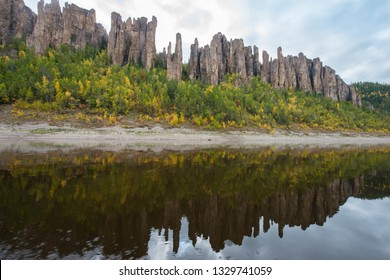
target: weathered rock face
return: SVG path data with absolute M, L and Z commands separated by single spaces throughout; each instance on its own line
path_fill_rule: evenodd
M 225 76 L 227 74 L 229 65 L 228 64 L 230 53 L 230 45 L 228 41 L 225 36 L 219 33 L 214 36 L 210 46 L 210 56 L 211 62 L 210 60 L 211 73 L 209 73 L 211 80 L 211 84 L 218 84 Z
M 262 56 L 263 63 L 261 66 L 261 77 L 263 82 L 267 82 L 270 83 L 271 81 L 271 66 L 269 54 L 265 51 L 263 51 Z
M 254 63 L 254 56 L 252 53 L 252 47 L 248 46 L 250 47 L 245 47 L 245 54 L 246 78 L 250 80 L 251 79 L 253 78 L 255 70 Z
M 313 91 L 318 93 L 322 92 L 323 93 L 324 92 L 323 87 L 323 80 L 322 71 L 323 67 L 322 63 L 319 58 L 315 58 L 313 61 L 311 70 L 311 74 L 313 81 Z
M 261 66 L 259 56 L 259 50 L 257 46 L 254 46 L 254 55 L 253 59 L 254 67 L 254 76 L 261 76 Z
M 282 49 L 280 46 L 277 51 L 277 64 L 276 62 L 277 70 L 277 74 L 278 76 L 276 80 L 277 82 L 274 86 L 277 88 L 285 88 L 287 83 L 286 82 L 286 72 L 284 62 L 284 58 L 282 53 Z
M 157 20 L 154 16 L 150 22 L 144 17 L 123 22 L 121 16 L 117 13 L 111 13 L 111 29 L 108 36 L 102 25 L 96 23 L 96 11 L 83 9 L 75 5 L 66 3 L 62 12 L 58 0 L 51 0 L 50 4 L 45 4 L 43 0 L 38 2 L 38 17 L 26 6 L 22 0 L 0 0 L 0 44 L 6 44 L 12 38 L 27 38 L 27 46 L 33 48 L 38 54 L 43 54 L 48 47 L 58 47 L 63 44 L 71 45 L 77 49 L 83 49 L 90 45 L 96 47 L 101 47 L 108 42 L 108 52 L 112 59 L 114 64 L 134 63 L 150 70 L 154 65 L 156 58 L 156 51 L 155 40 L 157 25 Z M 256 76 L 280 89 L 300 89 L 310 93 L 315 92 L 337 101 L 349 101 L 357 106 L 361 106 L 361 100 L 355 89 L 347 85 L 336 73 L 332 68 L 323 65 L 319 59 L 309 60 L 302 52 L 297 56 L 283 56 L 282 49 L 278 47 L 276 59 L 271 60 L 267 52 L 263 51 L 262 56 L 262 63 L 260 63 L 259 48 L 255 47 L 245 46 L 242 38 L 228 41 L 223 34 L 219 33 L 213 37 L 210 46 L 200 47 L 197 38 L 191 48 L 189 64 L 189 79 L 196 79 L 215 85 L 221 83 L 228 74 L 235 74 L 236 85 L 244 84 Z M 181 35 L 177 33 L 175 51 L 173 55 L 171 44 L 168 49 L 168 54 L 164 53 L 159 56 L 162 65 L 167 67 L 169 79 L 181 79 L 183 57 Z
M 325 97 L 330 98 L 336 101 L 338 101 L 337 90 L 337 84 L 336 75 L 335 71 L 331 68 L 327 66 L 326 65 L 323 69 L 322 73 L 323 77 L 323 93 Z
M 152 21 L 147 24 L 146 40 L 146 44 L 143 51 L 143 55 L 142 60 L 144 67 L 148 70 L 149 70 L 154 66 L 154 62 L 156 57 L 156 48 L 155 41 L 157 25 L 157 18 L 153 16 Z M 182 48 L 181 40 L 180 38 L 180 48 Z M 181 69 L 180 72 L 181 74 Z
M 176 40 L 175 53 L 173 54 L 172 55 L 171 44 L 170 42 L 168 48 L 167 61 L 167 73 L 168 79 L 172 79 L 181 80 L 182 76 L 182 64 L 183 58 L 182 45 L 182 41 L 181 34 L 177 32 L 176 36 Z
M 37 53 L 42 54 L 49 46 L 58 47 L 63 44 L 74 46 L 77 49 L 82 49 L 89 45 L 96 47 L 99 47 L 107 41 L 107 35 L 102 25 L 96 23 L 96 15 L 94 10 L 85 10 L 73 4 L 70 5 L 66 3 L 63 14 L 58 0 L 52 0 L 50 4 L 45 4 L 43 0 L 38 3 L 38 15 L 34 31 L 27 41 L 27 46 L 34 48 Z
M 325 97 L 330 98 L 336 101 L 350 101 L 357 106 L 361 106 L 361 101 L 355 90 L 350 87 L 336 74 L 334 70 L 327 66 L 324 67 L 319 59 L 309 60 L 302 52 L 297 56 L 290 56 L 284 57 L 280 46 L 277 51 L 277 58 L 272 60 L 265 50 L 262 54 L 262 65 L 259 60 L 259 50 L 255 45 L 252 52 L 252 47 L 245 47 L 242 39 L 238 39 L 227 41 L 225 36 L 219 33 L 213 37 L 210 47 L 199 48 L 197 39 L 191 47 L 191 53 L 189 63 L 189 73 L 190 79 L 199 79 L 203 81 L 215 85 L 223 81 L 226 74 L 236 74 L 239 79 L 237 84 L 243 84 L 255 76 L 259 77 L 265 82 L 270 83 L 273 87 L 281 89 L 299 89 L 311 93 L 315 92 L 324 94 Z
M 356 106 L 361 106 L 361 99 L 354 89 L 346 84 L 336 73 L 333 69 L 327 66 L 323 66 L 319 58 L 312 60 L 307 59 L 305 55 L 301 53 L 296 57 L 291 56 L 283 57 L 281 47 L 278 50 L 278 59 L 273 60 L 270 64 L 268 55 L 265 51 L 263 54 L 263 62 L 261 76 L 263 81 L 268 81 L 276 88 L 283 88 L 300 89 L 310 93 L 314 92 L 324 94 L 325 98 L 330 98 L 336 101 L 350 101 Z
M 348 88 L 351 90 L 349 90 L 352 103 L 354 105 L 358 107 L 362 107 L 362 101 L 361 96 L 357 94 L 355 87 L 351 86 Z
M 23 0 L 0 0 L 0 44 L 4 44 L 8 43 L 10 39 L 14 38 L 25 38 L 30 35 L 33 31 L 37 17 L 36 14 L 31 11 L 32 10 L 25 5 Z
M 245 53 L 245 48 L 244 43 L 242 39 L 236 39 L 230 42 L 230 58 L 228 64 L 229 73 L 239 74 L 238 75 L 240 79 L 238 84 L 242 84 L 246 82 L 247 78 Z
M 199 65 L 200 58 L 199 45 L 198 40 L 196 37 L 194 44 L 191 45 L 190 57 L 189 64 L 189 78 L 192 80 L 196 79 L 200 79 L 200 63 Z
M 112 59 L 113 64 L 123 64 L 128 61 L 128 55 L 130 44 L 130 31 L 132 24 L 130 19 L 126 22 L 122 22 L 122 19 L 119 13 L 113 12 L 111 15 L 111 29 L 109 34 L 108 45 L 108 53 Z
M 199 48 L 197 39 L 191 47 L 190 61 L 189 66 L 190 79 L 199 79 L 205 82 L 215 85 L 221 82 L 228 73 L 238 74 L 239 82 L 242 83 L 248 79 L 248 71 L 251 78 L 254 74 L 254 58 L 251 47 L 245 47 L 242 39 L 233 40 L 229 42 L 223 34 L 219 33 L 213 37 L 210 45 L 203 48 Z
M 201 81 L 207 83 L 211 83 L 211 51 L 209 46 L 207 44 L 205 47 L 200 49 L 199 62 L 200 67 L 199 68 L 199 77 Z
M 284 58 L 284 64 L 286 75 L 286 82 L 285 87 L 290 89 L 297 88 L 298 86 L 297 78 L 297 74 L 294 68 L 294 57 L 290 56 L 286 56 L 288 57 Z
M 73 45 L 77 49 L 83 49 L 87 47 L 87 45 L 97 46 L 101 46 L 107 39 L 106 31 L 102 25 L 96 23 L 96 14 L 95 10 L 88 10 L 80 8 L 77 5 L 65 3 L 65 6 L 63 10 L 63 34 L 62 43 L 64 44 Z
M 47 4 L 45 5 L 43 0 L 38 3 L 38 15 L 36 24 L 32 35 L 28 38 L 27 43 L 28 46 L 34 48 L 37 53 L 43 54 L 47 48 L 51 45 L 55 47 L 60 46 L 62 42 L 63 28 L 63 22 L 61 8 L 58 1 L 52 0 L 51 4 Z
M 295 66 L 297 76 L 297 80 L 298 82 L 297 87 L 302 90 L 308 92 L 312 93 L 312 85 L 310 75 L 311 62 L 309 61 L 303 53 L 300 53 L 298 57 L 299 58 L 295 60 L 296 65 Z
M 117 13 L 112 13 L 111 20 L 111 28 L 109 36 L 108 51 L 113 60 L 113 64 L 120 64 L 133 63 L 137 65 L 141 65 L 148 70 L 149 70 L 153 67 L 156 56 L 155 37 L 157 26 L 157 20 L 155 16 L 149 24 L 147 18 L 144 17 L 132 20 L 130 17 L 126 22 L 122 22 L 121 16 Z

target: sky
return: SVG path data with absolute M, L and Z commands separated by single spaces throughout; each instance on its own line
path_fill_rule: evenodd
M 181 33 L 183 42 L 184 62 L 188 61 L 191 45 L 197 37 L 201 47 L 210 43 L 214 34 L 221 32 L 229 39 L 242 38 L 246 46 L 256 45 L 261 51 L 266 50 L 272 57 L 276 57 L 277 49 L 281 45 L 284 55 L 297 55 L 302 51 L 309 59 L 319 57 L 324 64 L 331 67 L 348 83 L 363 81 L 390 83 L 390 0 L 328 0 L 324 1 L 312 0 L 188 0 L 176 1 L 172 0 L 108 0 L 68 0 L 73 3 L 83 8 L 96 10 L 97 22 L 101 23 L 109 33 L 112 11 L 121 13 L 123 22 L 129 17 L 136 18 L 146 16 L 150 21 L 153 15 L 157 17 L 158 23 L 156 38 L 157 51 L 161 52 L 168 45 L 170 41 L 174 44 L 177 31 Z M 25 0 L 25 4 L 36 12 L 38 0 Z M 66 1 L 60 0 L 60 5 L 64 6 Z M 46 4 L 52 0 L 45 0 Z

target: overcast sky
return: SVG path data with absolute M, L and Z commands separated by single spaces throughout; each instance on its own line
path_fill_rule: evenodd
M 324 1 L 312 0 L 189 0 L 126 0 L 69 0 L 69 2 L 88 9 L 95 8 L 97 15 L 97 21 L 103 24 L 109 33 L 111 12 L 115 11 L 121 14 L 124 21 L 129 17 L 137 18 L 144 16 L 150 20 L 153 15 L 157 16 L 158 22 L 156 38 L 157 51 L 160 52 L 171 40 L 174 44 L 176 32 L 181 32 L 183 42 L 184 60 L 187 62 L 191 45 L 197 37 L 201 46 L 209 44 L 214 34 L 221 32 L 229 39 L 243 38 L 245 45 L 256 45 L 261 50 L 266 50 L 272 57 L 276 57 L 277 47 L 282 46 L 284 55 L 297 55 L 301 51 L 309 58 L 320 57 L 324 64 L 333 68 L 347 83 L 361 81 L 374 81 L 390 83 L 390 0 L 328 0 Z M 38 0 L 25 0 L 26 5 L 36 12 Z M 64 7 L 65 1 L 60 0 L 60 4 Z

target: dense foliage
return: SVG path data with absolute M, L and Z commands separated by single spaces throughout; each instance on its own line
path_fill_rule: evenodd
M 369 82 L 359 82 L 354 85 L 358 91 L 366 105 L 371 107 L 385 114 L 390 115 L 390 84 L 384 84 Z
M 247 86 L 235 87 L 236 75 L 229 75 L 221 85 L 213 86 L 196 81 L 175 81 L 167 79 L 166 71 L 159 67 L 147 71 L 133 65 L 113 66 L 107 52 L 90 49 L 75 51 L 65 46 L 58 49 L 49 49 L 45 56 L 39 56 L 21 44 L 14 44 L 12 48 L 2 46 L 0 60 L 0 103 L 15 103 L 21 107 L 43 108 L 60 112 L 64 110 L 83 109 L 103 115 L 122 115 L 137 114 L 143 120 L 160 121 L 175 125 L 186 122 L 205 127 L 217 128 L 251 126 L 271 130 L 275 128 L 295 128 L 302 129 L 311 128 L 390 132 L 390 117 L 378 112 L 367 109 L 359 109 L 346 102 L 337 103 L 320 95 L 311 95 L 300 91 L 290 90 L 277 90 L 255 77 Z

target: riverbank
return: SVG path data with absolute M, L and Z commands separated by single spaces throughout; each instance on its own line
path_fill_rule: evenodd
M 112 150 L 131 149 L 176 150 L 183 150 L 203 148 L 258 148 L 270 146 L 277 148 L 294 148 L 315 147 L 324 148 L 331 147 L 390 145 L 390 136 L 382 136 L 363 133 L 321 132 L 302 132 L 277 130 L 273 134 L 256 131 L 235 130 L 229 131 L 212 131 L 188 128 L 168 128 L 158 125 L 150 127 L 139 127 L 129 128 L 118 126 L 114 126 L 95 128 L 89 127 L 79 128 L 69 125 L 55 126 L 43 123 L 0 123 L 0 150 L 28 150 L 49 147 L 87 148 L 98 147 Z
M 143 121 L 133 117 L 124 118 L 114 124 L 84 122 L 86 121 L 74 116 L 78 114 L 61 115 L 26 112 L 19 116 L 12 106 L 4 105 L 0 107 L 0 150 L 15 150 L 26 151 L 57 148 L 100 148 L 112 150 L 130 149 L 149 150 L 190 150 L 202 148 L 258 148 L 271 146 L 277 148 L 291 148 L 316 147 L 323 148 L 332 147 L 390 145 L 390 135 L 382 134 L 338 131 L 334 132 L 305 130 L 288 130 L 276 129 L 271 131 L 249 128 L 245 128 L 225 130 L 214 130 L 202 129 L 196 126 L 186 125 L 172 127 L 167 124 Z

